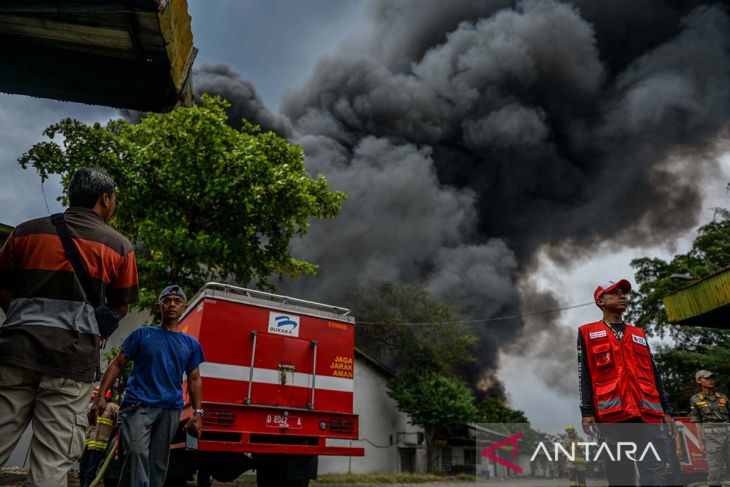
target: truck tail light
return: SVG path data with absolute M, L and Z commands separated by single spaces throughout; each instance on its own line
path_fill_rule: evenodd
M 230 412 L 218 411 L 207 411 L 202 419 L 202 423 L 205 425 L 228 426 L 233 425 L 235 420 L 235 414 Z
M 354 422 L 350 420 L 330 420 L 329 423 L 330 431 L 337 433 L 341 433 L 348 434 L 354 432 Z

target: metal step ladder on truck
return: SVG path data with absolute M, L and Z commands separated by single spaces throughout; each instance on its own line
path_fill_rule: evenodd
M 199 339 L 207 360 L 200 367 L 203 385 L 203 406 L 202 431 L 197 439 L 180 431 L 173 441 L 166 485 L 170 487 L 182 485 L 197 470 L 201 479 L 209 475 L 220 481 L 232 481 L 248 470 L 255 469 L 258 486 L 295 487 L 306 486 L 317 474 L 318 455 L 363 456 L 364 448 L 329 445 L 359 439 L 358 415 L 353 414 L 354 370 L 354 318 L 347 309 L 218 283 L 207 283 L 193 298 L 181 320 L 181 330 Z M 184 385 L 186 407 L 181 416 L 181 426 L 192 414 L 186 385 Z

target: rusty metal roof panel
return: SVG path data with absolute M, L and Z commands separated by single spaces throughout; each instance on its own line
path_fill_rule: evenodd
M 195 55 L 187 0 L 132 0 L 120 2 L 98 0 L 55 2 L 33 0 L 17 1 L 0 0 L 0 47 L 4 54 L 0 67 L 0 91 L 4 92 L 147 111 L 165 111 L 190 98 L 189 72 Z
M 160 29 L 170 64 L 170 70 L 173 81 L 179 92 L 185 83 L 195 55 L 191 25 L 191 18 L 188 12 L 186 2 L 174 1 L 166 1 L 161 3 L 158 13 Z
M 722 328 L 730 328 L 730 268 L 715 273 L 681 288 L 664 298 L 663 301 L 669 322 L 682 324 Z

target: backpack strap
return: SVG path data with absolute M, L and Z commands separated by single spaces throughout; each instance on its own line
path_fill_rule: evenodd
M 51 221 L 56 228 L 65 252 L 65 256 L 72 266 L 83 288 L 87 298 L 87 302 L 94 307 L 100 306 L 99 297 L 101 294 L 99 289 L 94 283 L 80 257 L 80 253 L 71 236 L 63 213 L 59 213 L 51 216 Z

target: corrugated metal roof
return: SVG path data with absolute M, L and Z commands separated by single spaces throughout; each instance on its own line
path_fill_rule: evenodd
M 663 299 L 667 317 L 670 323 L 674 323 L 721 328 L 730 328 L 730 268 L 724 269 L 679 289 Z
M 0 48 L 4 54 L 0 66 L 0 91 L 11 93 L 148 111 L 164 111 L 192 99 L 189 75 L 196 51 L 193 45 L 191 22 L 186 0 L 129 0 L 125 1 L 81 0 L 64 2 L 35 0 L 3 0 L 0 4 Z

